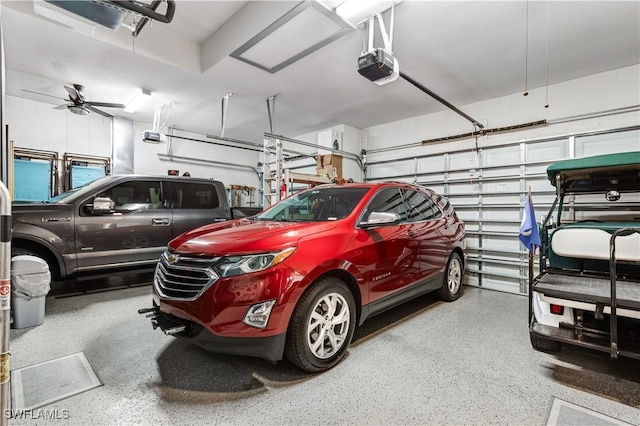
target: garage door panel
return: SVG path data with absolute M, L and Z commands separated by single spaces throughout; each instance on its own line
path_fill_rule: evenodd
M 575 146 L 576 157 L 581 157 L 631 151 L 636 151 L 640 150 L 640 130 L 635 130 L 622 133 L 576 137 L 575 140 L 576 148 Z
M 526 145 L 526 156 L 527 162 L 538 162 L 542 161 L 547 162 L 551 162 L 564 159 L 569 156 L 569 138 L 543 142 L 535 143 L 537 144 Z
M 513 133 L 511 140 L 504 138 L 498 144 L 491 138 L 478 140 L 480 150 L 464 149 L 460 142 L 444 143 L 438 147 L 439 153 L 429 154 L 378 165 L 368 165 L 374 171 L 368 175 L 383 180 L 404 173 L 422 184 L 448 197 L 460 218 L 465 221 L 467 230 L 467 243 L 470 269 L 478 268 L 464 279 L 466 283 L 476 283 L 479 287 L 483 287 L 523 294 L 527 292 L 528 252 L 518 239 L 518 231 L 523 212 L 526 192 L 531 188 L 536 219 L 540 220 L 548 214 L 555 199 L 555 189 L 547 179 L 546 171 L 548 166 L 558 161 L 586 156 L 640 150 L 640 130 L 613 129 L 597 133 L 591 132 L 587 135 L 560 135 L 551 139 L 526 140 L 528 133 Z M 594 218 L 598 210 L 568 203 L 563 214 L 569 215 L 576 220 Z M 591 202 L 604 204 L 604 194 L 597 194 Z M 636 203 L 640 200 L 622 199 L 618 204 Z
M 497 148 L 489 148 L 482 150 L 482 163 L 483 167 L 487 167 L 506 166 L 514 164 L 514 162 L 519 162 L 521 155 L 519 145 L 513 145 Z

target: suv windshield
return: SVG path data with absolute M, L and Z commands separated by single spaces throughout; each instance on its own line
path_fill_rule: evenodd
M 295 194 L 271 207 L 253 218 L 257 220 L 287 221 L 304 222 L 335 220 L 341 219 L 349 215 L 353 210 L 356 205 L 369 190 L 368 188 L 331 187 L 333 188 L 314 188 Z

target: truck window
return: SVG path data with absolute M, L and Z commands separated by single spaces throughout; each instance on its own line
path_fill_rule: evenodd
M 130 181 L 124 182 L 109 189 L 101 193 L 99 197 L 107 197 L 115 202 L 115 212 L 125 213 L 140 210 L 159 209 L 163 208 L 161 181 Z
M 175 190 L 173 204 L 173 209 L 213 209 L 220 206 L 220 201 L 215 186 L 210 184 L 189 182 L 175 182 L 174 185 Z

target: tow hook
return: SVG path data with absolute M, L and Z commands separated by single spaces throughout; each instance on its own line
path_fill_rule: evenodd
M 165 335 L 174 335 L 182 332 L 186 330 L 187 326 L 183 324 L 178 324 L 170 320 L 163 315 L 160 310 L 158 306 L 156 306 L 149 308 L 143 308 L 138 310 L 138 314 L 145 315 L 146 318 L 150 318 L 153 329 L 160 328 Z
M 170 328 L 166 329 L 162 329 L 165 335 L 173 335 L 182 332 L 186 329 L 186 325 L 179 325 L 181 326 L 177 326 Z M 159 326 L 156 324 L 154 324 L 154 329 Z

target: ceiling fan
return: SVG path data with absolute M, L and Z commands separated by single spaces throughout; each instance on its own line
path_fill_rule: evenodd
M 70 104 L 63 104 L 53 108 L 56 109 L 67 109 L 73 113 L 80 115 L 86 115 L 92 112 L 108 117 L 112 117 L 112 115 L 95 107 L 120 108 L 120 109 L 125 108 L 125 105 L 120 103 L 96 102 L 87 100 L 82 94 L 84 87 L 78 84 L 72 84 L 73 87 L 64 86 L 70 97 L 67 100 Z
M 81 93 L 84 88 L 82 85 L 77 84 L 73 84 L 72 87 L 64 86 L 69 95 L 68 99 L 61 98 L 43 93 L 25 89 L 21 89 L 24 91 L 67 101 L 71 103 L 54 107 L 54 109 L 67 109 L 73 113 L 80 115 L 86 115 L 93 112 L 109 118 L 114 116 L 95 107 L 120 108 L 125 108 L 125 105 L 118 103 L 96 102 L 87 100 Z

